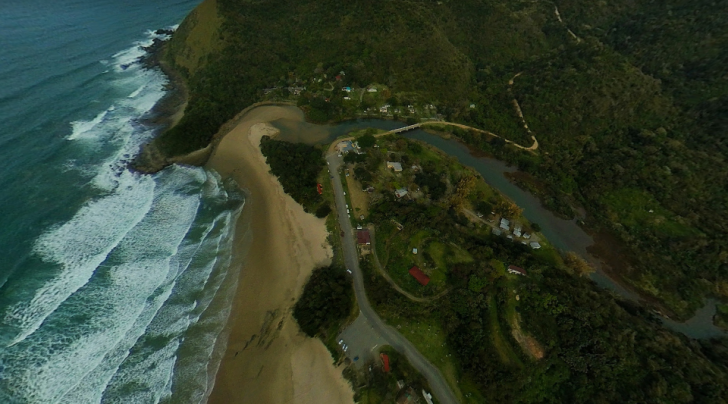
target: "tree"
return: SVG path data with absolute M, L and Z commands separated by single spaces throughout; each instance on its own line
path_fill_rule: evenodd
M 522 209 L 515 204 L 515 203 L 511 201 L 506 199 L 502 199 L 502 200 L 498 202 L 495 208 L 496 212 L 504 216 L 514 218 L 518 216 L 522 213 Z
M 365 134 L 357 139 L 358 145 L 362 148 L 368 148 L 373 147 L 376 143 L 376 138 L 371 134 Z

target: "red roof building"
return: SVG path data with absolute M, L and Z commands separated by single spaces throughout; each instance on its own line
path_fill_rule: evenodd
M 527 272 L 522 268 L 512 265 L 510 265 L 507 270 L 510 273 L 518 275 L 527 276 Z
M 427 275 L 422 272 L 417 266 L 413 266 L 409 271 L 410 275 L 411 275 L 420 283 L 424 286 L 425 286 L 429 283 L 430 279 Z
M 386 372 L 390 372 L 389 357 L 384 353 L 380 353 L 380 357 L 382 361 L 383 365 L 383 371 Z
M 369 233 L 368 230 L 357 230 L 357 240 L 358 244 L 363 245 L 370 245 L 371 243 L 371 238 Z
M 318 183 L 320 184 L 317 184 L 317 192 L 320 194 L 322 194 L 323 190 L 323 188 L 322 184 Z

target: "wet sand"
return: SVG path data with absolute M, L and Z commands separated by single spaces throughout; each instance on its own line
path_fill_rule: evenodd
M 275 177 L 271 174 L 259 147 L 260 138 L 265 134 L 274 135 L 278 130 L 265 123 L 280 119 L 300 119 L 300 111 L 293 107 L 265 106 L 252 109 L 240 117 L 232 130 L 221 139 L 207 165 L 225 177 L 233 177 L 242 188 L 248 191 L 245 207 L 236 232 L 236 258 L 243 267 L 227 328 L 229 334 L 227 346 L 216 377 L 215 385 L 209 398 L 209 403 L 353 403 L 353 392 L 321 341 L 307 337 L 300 331 L 291 314 L 293 305 L 302 291 L 303 285 L 313 269 L 330 263 L 333 251 L 326 241 L 327 233 L 324 221 L 304 212 L 302 207 L 286 194 Z M 252 240 L 246 245 L 246 236 Z

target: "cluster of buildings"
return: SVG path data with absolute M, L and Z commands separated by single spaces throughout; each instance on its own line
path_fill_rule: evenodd
M 345 140 L 338 143 L 335 148 L 339 155 L 343 155 L 352 152 L 359 154 L 362 154 L 361 148 L 359 147 L 358 142 L 349 140 Z
M 514 237 L 524 239 L 520 242 L 525 245 L 529 245 L 533 249 L 537 249 L 541 248 L 541 244 L 536 241 L 526 241 L 531 238 L 531 234 L 524 232 L 520 223 L 515 223 L 513 229 L 512 234 L 509 234 L 511 229 L 511 225 L 509 220 L 502 216 L 498 228 L 492 228 L 492 233 L 496 235 L 501 235 L 505 231 L 509 239 L 513 240 Z

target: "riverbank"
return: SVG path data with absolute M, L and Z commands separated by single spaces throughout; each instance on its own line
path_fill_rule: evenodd
M 231 177 L 247 192 L 246 206 L 236 231 L 236 264 L 244 264 L 227 328 L 228 341 L 210 398 L 209 403 L 284 403 L 353 402 L 353 392 L 339 369 L 335 368 L 330 354 L 320 340 L 305 337 L 291 316 L 292 308 L 313 268 L 330 263 L 332 255 L 331 247 L 326 242 L 327 233 L 324 221 L 304 212 L 302 207 L 286 194 L 277 179 L 271 174 L 259 147 L 261 136 L 274 134 L 276 130 L 265 123 L 279 119 L 297 119 L 296 108 L 267 106 L 249 110 L 237 119 L 233 128 L 219 139 L 206 166 L 219 172 L 224 178 Z M 252 237 L 248 247 L 245 242 L 248 233 Z

